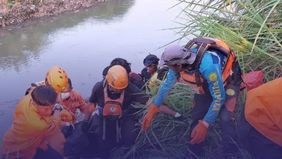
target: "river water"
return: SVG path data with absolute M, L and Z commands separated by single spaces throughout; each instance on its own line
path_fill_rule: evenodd
M 44 79 L 47 69 L 54 65 L 58 65 L 64 68 L 73 82 L 73 86 L 85 98 L 89 97 L 93 86 L 96 82 L 102 79 L 102 71 L 110 62 L 113 58 L 120 57 L 127 59 L 132 65 L 133 72 L 140 72 L 143 66 L 142 62 L 144 57 L 149 53 L 155 54 L 159 57 L 163 50 L 163 46 L 173 41 L 179 37 L 175 29 L 168 29 L 180 26 L 177 23 L 177 16 L 181 10 L 180 6 L 170 8 L 178 2 L 177 0 L 109 0 L 94 7 L 86 9 L 73 13 L 68 13 L 55 17 L 42 19 L 26 23 L 20 27 L 3 31 L 0 31 L 0 116 L 0 137 L 2 138 L 4 133 L 11 125 L 13 113 L 16 103 L 23 95 L 32 82 L 40 81 Z

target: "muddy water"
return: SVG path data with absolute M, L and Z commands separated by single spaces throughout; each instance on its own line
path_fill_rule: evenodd
M 180 7 L 168 9 L 178 2 L 174 0 L 109 0 L 106 2 L 102 3 L 95 7 L 73 13 L 68 13 L 55 17 L 42 19 L 27 23 L 15 29 L 9 29 L 4 31 L 0 31 L 0 91 L 0 133 L 1 141 L 4 133 L 12 123 L 12 116 L 16 102 L 24 95 L 25 90 L 29 87 L 31 82 L 43 80 L 46 72 L 48 68 L 54 65 L 59 65 L 66 69 L 73 82 L 74 88 L 80 92 L 85 99 L 90 95 L 93 85 L 98 81 L 102 79 L 102 71 L 110 62 L 114 57 L 122 57 L 131 62 L 133 71 L 140 72 L 143 66 L 142 62 L 144 58 L 149 52 L 160 56 L 162 49 L 158 48 L 178 38 L 176 31 L 167 28 L 173 28 L 178 26 L 175 17 L 180 13 Z

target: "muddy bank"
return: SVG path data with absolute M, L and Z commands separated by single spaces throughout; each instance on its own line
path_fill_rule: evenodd
M 12 8 L 8 9 L 5 7 L 0 8 L 0 28 L 2 28 L 6 26 L 19 24 L 29 19 L 35 19 L 40 17 L 57 15 L 64 12 L 69 11 L 75 11 L 83 8 L 87 8 L 93 6 L 99 2 L 103 2 L 106 0 L 41 0 L 37 3 L 39 4 L 34 4 L 26 2 L 24 3 L 18 4 L 14 4 Z

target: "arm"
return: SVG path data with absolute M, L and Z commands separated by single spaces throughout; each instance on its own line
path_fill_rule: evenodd
M 200 67 L 200 71 L 204 78 L 207 82 L 209 91 L 211 95 L 213 100 L 209 107 L 209 109 L 205 116 L 203 120 L 209 124 L 213 124 L 214 123 L 225 100 L 225 91 L 222 76 L 221 66 L 218 61 L 211 56 L 213 55 L 208 55 L 210 56 L 205 56 Z
M 172 88 L 176 82 L 178 76 L 177 72 L 173 71 L 174 70 L 169 69 L 167 76 L 164 82 L 160 85 L 160 89 L 159 89 L 157 94 L 154 98 L 152 103 L 159 107 L 162 104 L 169 92 Z
M 148 109 L 143 119 L 142 125 L 142 129 L 146 131 L 150 126 L 155 116 L 159 111 L 159 108 L 163 102 L 165 98 L 168 94 L 170 90 L 171 90 L 173 86 L 176 82 L 176 81 L 178 74 L 174 71 L 170 69 L 166 78 L 164 82 L 165 83 L 162 83 L 159 90 L 157 94 L 153 100 L 153 101 L 148 107 Z
M 208 112 L 204 116 L 203 120 L 199 120 L 198 124 L 192 130 L 190 143 L 193 144 L 197 144 L 201 143 L 205 140 L 208 130 L 209 125 L 214 123 L 225 100 L 225 92 L 224 85 L 222 79 L 222 73 L 221 68 L 220 61 L 219 57 L 214 56 L 208 53 L 203 57 L 203 59 L 200 66 L 200 72 L 205 80 L 207 81 L 208 88 L 213 100 L 209 107 L 209 108 Z
M 100 82 L 96 83 L 92 90 L 91 95 L 89 99 L 89 102 L 95 104 L 99 103 L 98 102 L 98 97 L 99 99 L 98 94 L 98 92 L 101 87 L 103 87 L 103 82 Z
M 86 113 L 87 109 L 88 109 L 88 105 L 82 97 L 77 91 L 73 90 L 72 89 L 73 98 L 75 98 L 74 100 L 76 103 L 76 108 L 78 108 L 82 113 Z

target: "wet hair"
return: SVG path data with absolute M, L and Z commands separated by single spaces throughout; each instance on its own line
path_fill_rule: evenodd
M 122 58 L 115 58 L 115 60 L 114 58 L 110 64 L 110 66 L 107 66 L 103 71 L 103 76 L 106 76 L 107 72 L 108 72 L 109 68 L 115 65 L 120 65 L 125 68 L 128 74 L 131 72 L 131 63 L 130 63 L 126 60 Z
M 39 86 L 34 89 L 31 94 L 32 100 L 37 104 L 43 106 L 47 106 L 52 105 L 56 103 L 57 95 L 57 94 L 53 88 L 49 86 L 41 85 L 43 86 Z

